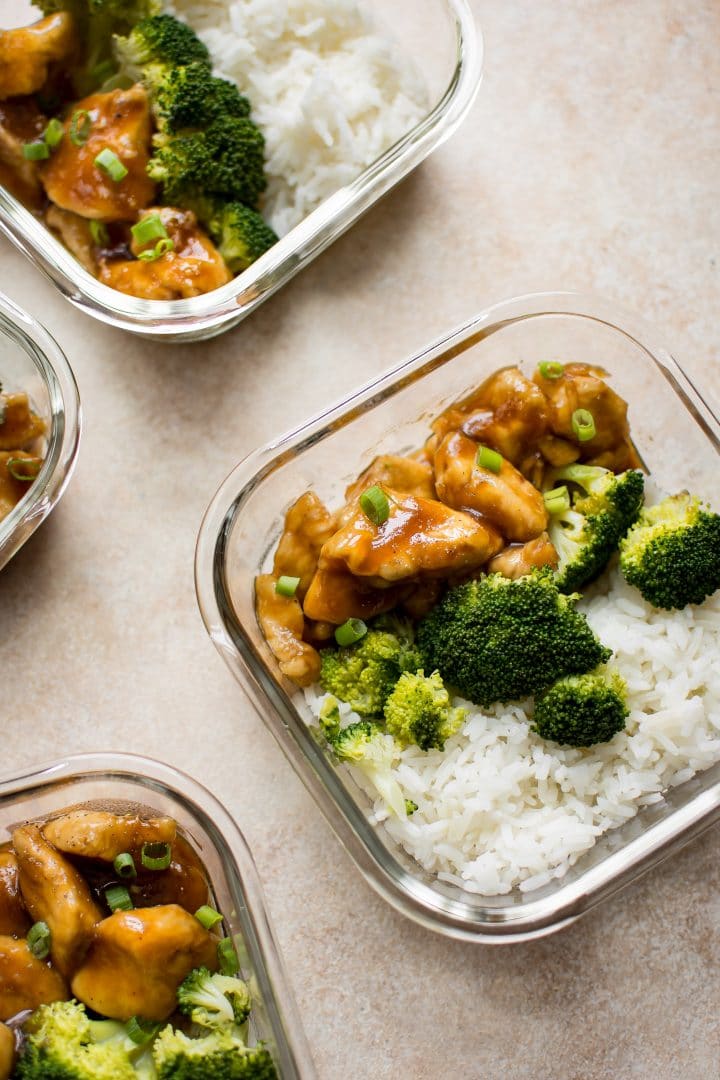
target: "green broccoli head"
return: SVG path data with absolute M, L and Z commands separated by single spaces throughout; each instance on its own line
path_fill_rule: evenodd
M 217 973 L 213 974 L 205 966 L 192 970 L 180 985 L 177 992 L 179 1010 L 201 1026 L 213 1028 L 234 1024 L 241 1025 L 247 1020 L 252 1004 L 249 989 L 242 979 Z
M 236 273 L 243 271 L 277 242 L 278 238 L 258 212 L 237 202 L 232 202 L 225 205 L 214 214 L 209 223 L 209 231 L 230 271 Z
M 163 72 L 182 65 L 197 64 L 202 66 L 209 75 L 211 61 L 207 48 L 188 25 L 168 14 L 155 14 L 135 22 L 127 37 L 116 34 L 113 44 L 114 53 L 121 72 L 134 81 L 147 80 L 153 83 L 160 78 Z
M 337 757 L 342 761 L 357 768 L 366 776 L 386 805 L 389 811 L 400 817 L 405 817 L 407 813 L 406 802 L 401 789 L 392 771 L 392 767 L 398 752 L 394 740 L 377 725 L 368 720 L 362 720 L 340 729 L 330 743 Z
M 615 734 L 624 729 L 629 710 L 626 705 L 626 688 L 624 680 L 616 673 L 607 678 L 602 673 L 588 673 L 577 676 L 568 676 L 560 679 L 536 698 L 533 728 L 542 738 L 566 745 L 578 747 L 586 747 L 609 741 Z
M 225 116 L 216 120 L 205 129 L 168 137 L 163 134 L 156 136 L 156 149 L 148 165 L 148 175 L 163 186 L 164 199 L 169 203 L 183 207 L 204 196 L 217 196 L 255 206 L 261 193 L 267 187 L 264 172 L 264 138 L 253 122 L 246 117 L 236 116 Z
M 700 604 L 720 587 L 720 515 L 714 513 L 695 496 L 683 491 L 643 510 L 637 523 L 621 543 L 620 568 L 627 581 L 638 589 L 646 601 L 659 608 L 680 609 L 689 604 Z
M 589 672 L 612 655 L 598 640 L 583 615 L 575 610 L 577 596 L 561 594 L 554 581 L 552 571 L 543 569 L 513 580 L 498 573 L 465 583 L 449 590 L 443 599 L 418 626 L 417 642 L 429 670 L 438 670 L 446 684 L 456 687 L 465 697 L 482 706 L 519 699 L 542 689 L 563 675 Z
M 207 64 L 200 61 L 177 67 L 151 67 L 148 82 L 152 97 L 154 114 L 160 131 L 171 135 L 186 129 L 196 130 L 203 129 L 221 117 L 234 117 L 247 118 L 250 113 L 250 103 L 240 92 L 236 84 L 213 75 Z
M 644 476 L 639 470 L 630 470 L 618 475 L 600 467 L 574 464 L 561 469 L 553 470 L 549 477 L 550 484 L 575 484 L 575 491 L 570 509 L 551 514 L 548 528 L 549 536 L 558 554 L 559 562 L 556 578 L 557 585 L 563 592 L 573 592 L 599 575 L 617 549 L 621 539 L 636 520 L 642 506 L 644 487 Z
M 76 1001 L 65 1001 L 40 1006 L 24 1025 L 26 1040 L 14 1074 L 18 1080 L 137 1080 L 137 1074 L 131 1060 L 132 1045 L 127 1039 L 125 1026 L 119 1023 L 108 1021 L 97 1024 L 89 1020 L 84 1006 Z
M 385 702 L 402 672 L 416 670 L 422 666 L 422 660 L 416 647 L 407 639 L 385 630 L 371 628 L 358 643 L 351 646 L 321 650 L 321 667 L 320 682 L 323 690 L 350 704 L 352 709 L 362 716 L 378 716 L 382 714 Z
M 153 1047 L 153 1055 L 159 1080 L 277 1080 L 278 1074 L 269 1051 L 263 1047 L 247 1048 L 241 1039 L 230 1031 L 215 1031 L 204 1037 L 192 1039 L 168 1025 L 158 1036 Z
M 384 712 L 387 729 L 401 745 L 417 744 L 423 751 L 435 748 L 442 750 L 447 739 L 459 730 L 466 715 L 466 709 L 451 706 L 450 699 L 439 672 L 435 671 L 429 676 L 425 676 L 422 670 L 417 673 L 406 672 L 401 675 L 385 704 Z

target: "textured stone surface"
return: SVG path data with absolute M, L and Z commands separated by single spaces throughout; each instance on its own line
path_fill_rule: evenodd
M 73 750 L 125 749 L 165 758 L 212 787 L 235 814 L 252 846 L 322 1079 L 457 1078 L 540 1080 L 703 1079 L 717 1074 L 719 1048 L 720 834 L 715 830 L 567 931 L 540 943 L 493 950 L 453 943 L 417 928 L 392 911 L 366 887 L 211 646 L 196 609 L 191 569 L 196 531 L 211 493 L 243 454 L 355 388 L 488 303 L 525 291 L 574 287 L 613 296 L 651 321 L 700 385 L 720 401 L 718 333 L 720 16 L 716 2 L 661 0 L 473 0 L 486 35 L 487 63 L 482 94 L 463 128 L 430 161 L 240 328 L 208 344 L 173 349 L 137 341 L 78 315 L 5 241 L 0 246 L 0 287 L 43 320 L 64 345 L 76 371 L 84 404 L 85 434 L 76 476 L 60 508 L 0 576 L 4 735 L 2 769 L 16 769 Z

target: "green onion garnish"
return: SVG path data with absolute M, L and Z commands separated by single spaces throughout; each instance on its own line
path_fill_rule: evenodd
M 142 864 L 146 869 L 155 870 L 162 870 L 167 869 L 170 865 L 172 857 L 172 852 L 171 845 L 166 842 L 150 842 L 143 845 L 141 851 L 141 860 Z
M 145 1045 L 153 1039 L 162 1028 L 163 1024 L 144 1019 L 135 1015 L 126 1023 L 126 1034 L 133 1043 L 139 1046 Z
M 115 857 L 113 864 L 115 871 L 120 877 L 127 879 L 133 879 L 138 875 L 133 857 L 129 852 L 124 852 Z
M 109 908 L 113 912 L 120 910 L 125 911 L 129 911 L 134 909 L 134 905 L 127 888 L 123 885 L 108 886 L 105 890 L 105 898 Z
M 594 419 L 592 413 L 585 409 L 576 409 L 572 415 L 572 428 L 579 442 L 583 442 L 591 440 L 596 434 L 596 429 Z
M 551 380 L 558 380 L 564 373 L 564 366 L 562 363 L 553 361 L 539 363 L 538 369 L 542 377 Z
M 70 138 L 74 145 L 79 146 L 84 145 L 88 140 L 92 126 L 92 120 L 87 110 L 77 110 L 72 114 L 69 132 Z M 100 163 L 96 159 L 96 164 Z
M 51 932 L 47 923 L 40 921 L 34 924 L 28 932 L 27 937 L 28 948 L 35 957 L 41 960 L 45 959 L 49 955 L 51 940 Z
M 50 155 L 50 150 L 48 146 L 43 140 L 24 143 L 22 149 L 23 156 L 26 160 L 33 161 L 38 161 L 47 159 Z
M 43 463 L 43 459 L 38 457 L 31 457 L 25 458 L 15 457 L 11 457 L 6 460 L 6 467 L 11 476 L 18 481 L 29 482 L 33 481 L 38 475 Z
M 238 973 L 239 969 L 239 962 L 235 950 L 233 942 L 231 938 L 224 938 L 219 941 L 217 945 L 217 953 L 220 971 L 224 975 L 234 975 Z
M 546 510 L 551 514 L 559 514 L 564 512 L 570 508 L 570 499 L 567 486 L 563 485 L 544 493 L 543 497 Z
M 202 905 L 195 913 L 195 917 L 206 930 L 210 930 L 220 922 L 222 922 L 223 916 L 209 905 Z
M 287 597 L 293 597 L 301 580 L 300 577 L 281 575 L 278 579 L 275 585 L 275 590 L 277 594 Z
M 343 646 L 349 646 L 360 640 L 367 632 L 367 626 L 361 619 L 355 618 L 350 618 L 335 630 L 335 639 L 338 645 Z
M 378 526 L 382 524 L 388 519 L 390 510 L 388 498 L 384 492 L 378 485 L 374 485 L 361 494 L 360 501 L 361 508 L 368 519 L 374 524 Z
M 173 240 L 169 238 L 159 240 L 153 249 L 146 250 L 138 253 L 137 259 L 148 262 L 154 261 L 174 249 L 174 244 Z
M 110 148 L 106 147 L 98 153 L 94 160 L 95 165 L 108 175 L 110 179 L 116 182 L 120 182 L 129 172 L 118 157 Z
M 44 141 L 50 149 L 56 148 L 62 140 L 64 133 L 64 127 L 61 121 L 56 118 L 52 118 L 48 123 L 43 136 Z
M 147 216 L 135 224 L 131 228 L 131 232 L 135 240 L 139 243 L 143 244 L 159 238 L 166 238 L 168 234 L 159 214 L 155 213 Z
M 109 239 L 108 231 L 106 227 L 102 222 L 95 220 L 91 220 L 89 223 L 89 229 L 94 243 L 98 246 L 103 246 L 107 244 Z
M 480 445 L 476 455 L 476 464 L 480 467 L 484 468 L 496 474 L 500 473 L 502 466 L 503 459 L 501 454 L 494 450 L 486 446 Z

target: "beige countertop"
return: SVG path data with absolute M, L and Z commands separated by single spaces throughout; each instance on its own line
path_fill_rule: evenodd
M 86 425 L 76 475 L 58 510 L 0 575 L 4 725 L 2 770 L 13 770 L 72 751 L 123 749 L 165 759 L 209 786 L 235 814 L 253 850 L 322 1080 L 513 1078 L 571 1080 L 717 1076 L 720 1041 L 720 833 L 716 829 L 563 933 L 534 944 L 493 949 L 455 943 L 420 929 L 396 914 L 367 887 L 212 647 L 196 608 L 192 572 L 195 537 L 205 507 L 222 478 L 247 452 L 357 387 L 489 303 L 530 290 L 574 288 L 613 296 L 654 324 L 699 385 L 720 401 L 718 265 L 720 258 L 720 9 L 714 0 L 503 0 L 473 0 L 486 37 L 486 72 L 481 94 L 465 125 L 442 149 L 321 257 L 241 326 L 211 343 L 180 347 L 153 345 L 108 329 L 79 314 L 5 241 L 0 246 L 0 288 L 42 320 L 66 349 L 80 385 Z

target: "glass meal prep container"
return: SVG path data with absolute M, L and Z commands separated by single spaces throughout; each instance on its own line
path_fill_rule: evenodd
M 300 493 L 312 488 L 329 507 L 341 504 L 345 487 L 378 453 L 407 454 L 423 444 L 432 418 L 500 367 L 519 364 L 527 371 L 543 360 L 592 362 L 607 368 L 613 387 L 628 401 L 632 438 L 654 479 L 671 492 L 687 487 L 716 504 L 720 424 L 652 330 L 597 298 L 568 293 L 524 296 L 488 309 L 336 407 L 246 458 L 228 477 L 212 501 L 200 531 L 196 555 L 196 584 L 201 612 L 211 638 L 369 883 L 397 909 L 425 926 L 457 938 L 485 942 L 523 941 L 564 927 L 710 825 L 720 814 L 720 764 L 703 771 L 604 836 L 561 878 L 531 892 L 486 897 L 467 892 L 428 873 L 379 825 L 370 824 L 371 802 L 350 775 L 312 735 L 305 721 L 311 718 L 301 690 L 283 678 L 258 626 L 254 609 L 254 576 L 269 568 L 287 509 Z
M 379 27 L 388 30 L 409 54 L 427 81 L 430 109 L 420 121 L 348 185 L 343 186 L 239 276 L 215 291 L 193 298 L 174 301 L 149 301 L 122 294 L 96 280 L 38 219 L 0 186 L 0 230 L 39 268 L 76 307 L 103 322 L 146 336 L 175 340 L 195 340 L 211 337 L 237 324 L 320 253 L 447 138 L 464 118 L 479 88 L 482 70 L 482 43 L 467 0 L 400 0 L 389 6 L 377 0 L 362 0 L 364 7 L 377 16 Z M 40 13 L 26 4 L 23 13 L 28 21 Z M 13 23 L 21 24 L 20 12 L 11 5 Z
M 11 828 L 27 820 L 40 819 L 77 804 L 120 812 L 124 809 L 140 809 L 172 817 L 205 866 L 210 882 L 213 906 L 224 915 L 227 935 L 234 937 L 242 976 L 252 988 L 253 1004 L 250 1021 L 251 1041 L 262 1040 L 270 1051 L 282 1080 L 313 1080 L 317 1075 L 274 937 L 252 855 L 235 821 L 220 803 L 200 784 L 168 765 L 138 755 L 105 753 L 77 755 L 0 780 L 0 843 L 9 839 Z
M 79 396 L 73 373 L 62 351 L 54 340 L 32 317 L 0 293 L 0 380 L 5 391 L 27 392 L 33 410 L 45 421 L 46 429 L 37 451 L 45 458 L 38 476 L 28 487 L 28 491 L 7 516 L 0 520 L 0 570 L 33 533 L 59 500 L 70 478 L 78 450 L 81 424 Z

